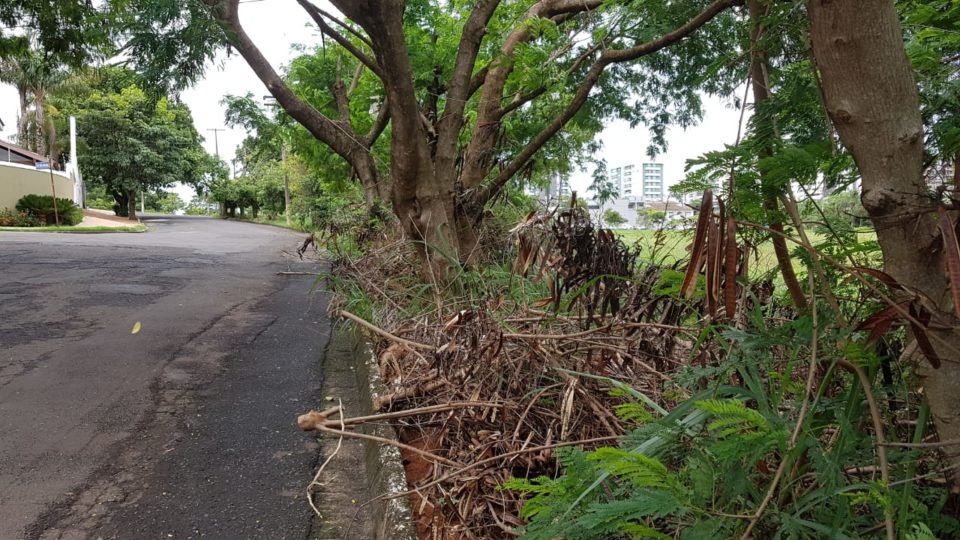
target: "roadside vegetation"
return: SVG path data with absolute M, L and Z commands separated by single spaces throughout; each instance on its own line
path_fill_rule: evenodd
M 133 216 L 133 196 L 187 178 L 201 193 L 184 211 L 276 222 L 310 231 L 298 253 L 317 247 L 333 264 L 324 281 L 335 293 L 331 312 L 370 333 L 388 391 L 375 399 L 376 416 L 347 418 L 336 408 L 305 414 L 300 426 L 328 436 L 364 438 L 363 422 L 392 422 L 406 466 L 409 491 L 380 497 L 410 497 L 421 538 L 946 538 L 960 536 L 960 363 L 960 263 L 956 188 L 960 175 L 959 6 L 945 1 L 770 2 L 763 0 L 453 2 L 332 0 L 336 15 L 306 0 L 297 2 L 325 38 L 279 71 L 269 65 L 240 22 L 238 0 L 136 0 L 112 21 L 132 67 L 78 75 L 79 90 L 55 92 L 47 102 L 85 115 L 105 132 L 128 128 L 149 175 L 123 152 L 125 168 L 89 163 L 104 194 Z M 695 222 L 669 231 L 664 211 L 645 213 L 643 231 L 608 230 L 629 218 L 605 208 L 616 190 L 595 158 L 597 135 L 614 118 L 650 128 L 652 155 L 664 150 L 666 128 L 698 122 L 704 95 L 721 96 L 744 113 L 734 144 L 709 149 L 691 162 L 673 194 L 699 197 Z M 198 137 L 175 93 L 201 77 L 207 62 L 228 46 L 243 58 L 274 98 L 267 104 L 249 95 L 224 97 L 228 124 L 247 128 L 234 174 L 197 150 Z M 595 171 L 589 190 L 605 223 L 593 223 L 578 194 L 545 204 L 527 193 L 581 166 Z M 154 162 L 175 148 L 185 149 L 172 164 Z

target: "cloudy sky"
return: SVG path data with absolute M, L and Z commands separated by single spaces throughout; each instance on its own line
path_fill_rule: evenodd
M 181 95 L 191 109 L 197 129 L 205 139 L 205 146 L 210 153 L 214 153 L 218 145 L 221 158 L 229 162 L 246 133 L 237 129 L 216 132 L 216 140 L 212 129 L 224 129 L 224 108 L 219 102 L 225 94 L 241 95 L 249 91 L 259 97 L 268 93 L 241 57 L 223 55 L 216 64 L 210 66 L 204 79 Z M 320 43 L 318 35 L 307 22 L 304 12 L 293 0 L 246 0 L 241 3 L 241 20 L 254 41 L 277 69 L 291 60 L 297 53 L 295 47 L 302 44 L 310 48 Z M 668 186 L 681 179 L 686 160 L 735 140 L 740 113 L 721 99 L 707 98 L 706 114 L 701 124 L 688 130 L 672 129 L 668 135 L 669 151 L 655 160 L 665 165 L 665 178 Z M 600 135 L 604 145 L 600 155 L 612 167 L 649 161 L 645 153 L 649 138 L 645 128 L 631 129 L 624 122 L 614 122 Z M 0 85 L 0 117 L 6 125 L 0 133 L 0 138 L 10 140 L 15 132 L 17 108 L 17 94 L 11 86 Z M 582 193 L 589 182 L 589 171 L 573 175 L 572 187 Z M 184 199 L 189 200 L 189 189 L 178 189 Z

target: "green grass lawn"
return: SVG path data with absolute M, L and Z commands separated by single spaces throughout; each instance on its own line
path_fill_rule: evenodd
M 241 217 L 237 216 L 231 219 L 260 224 L 270 225 L 294 230 L 302 232 L 307 232 L 297 224 L 296 220 L 291 220 L 291 223 L 288 225 L 284 216 L 279 216 L 273 219 L 268 219 L 262 216 L 254 218 L 247 216 Z
M 133 227 L 117 226 L 119 227 L 98 226 L 94 227 L 62 226 L 24 227 L 0 227 L 0 232 L 4 231 L 9 232 L 27 232 L 50 233 L 111 233 L 115 232 L 128 233 L 135 233 L 144 232 L 148 230 L 146 225 L 141 224 Z
M 614 230 L 629 245 L 636 245 L 640 247 L 640 260 L 669 266 L 681 261 L 684 266 L 690 258 L 688 248 L 693 240 L 694 230 L 681 230 Z M 749 261 L 752 276 L 758 276 L 776 267 L 776 259 L 772 243 L 768 241 L 761 244 L 757 250 L 757 256 Z M 858 234 L 858 238 L 860 242 L 876 240 L 876 234 L 871 231 L 865 231 Z M 825 241 L 826 237 L 820 234 L 809 232 L 810 241 L 815 245 Z M 794 266 L 797 271 L 802 271 L 802 263 L 795 257 Z M 798 246 L 797 243 L 788 241 L 788 247 L 792 253 Z

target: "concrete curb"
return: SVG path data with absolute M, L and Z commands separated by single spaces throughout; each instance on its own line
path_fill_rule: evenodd
M 405 472 L 399 451 L 396 447 L 365 441 L 367 479 L 371 498 L 377 495 L 407 491 Z M 376 539 L 416 539 L 408 497 L 376 501 L 373 511 L 376 521 L 374 532 Z M 362 401 L 367 406 L 362 414 L 373 414 L 372 405 L 374 396 L 385 392 L 376 356 L 369 343 L 355 328 L 352 332 L 356 339 L 357 379 Z M 396 434 L 393 428 L 384 424 L 370 424 L 366 432 L 374 435 L 392 440 L 396 440 Z
M 341 539 L 412 540 L 416 539 L 408 498 L 380 500 L 359 506 L 381 495 L 405 491 L 407 487 L 404 469 L 399 452 L 395 447 L 365 440 L 344 438 L 338 453 L 324 471 L 321 489 L 316 498 L 321 515 L 316 521 L 309 537 L 319 540 Z M 373 396 L 383 391 L 378 365 L 371 346 L 357 329 L 339 324 L 334 326 L 322 366 L 325 406 L 337 403 L 333 400 L 341 400 L 349 417 L 373 414 L 372 405 Z M 389 424 L 360 425 L 358 431 L 395 441 L 397 435 Z M 323 435 L 320 439 L 320 463 L 333 453 L 338 444 L 338 438 Z

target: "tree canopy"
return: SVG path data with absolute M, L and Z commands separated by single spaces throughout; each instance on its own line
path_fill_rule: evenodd
M 123 70 L 109 69 L 101 74 L 91 74 L 85 79 L 81 76 L 71 91 L 55 97 L 58 117 L 63 124 L 69 115 L 77 116 L 80 165 L 86 181 L 104 187 L 117 203 L 119 213 L 135 218 L 137 192 L 155 190 L 180 182 L 201 186 L 211 168 L 211 159 L 202 147 L 189 110 L 175 99 L 164 97 L 156 99 L 138 85 L 136 76 Z

